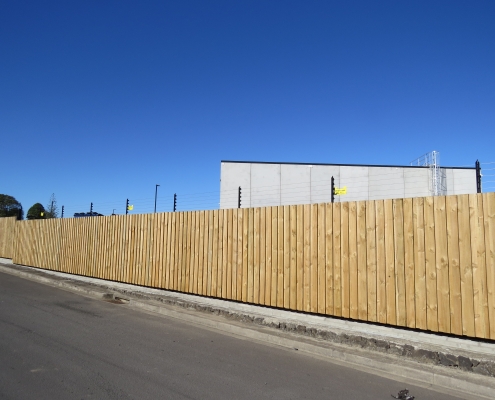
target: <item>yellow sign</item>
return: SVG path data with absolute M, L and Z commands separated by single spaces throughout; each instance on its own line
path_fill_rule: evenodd
M 128 210 L 133 210 L 133 205 L 129 205 L 128 208 Z
M 343 195 L 347 194 L 347 187 L 345 186 L 342 188 L 335 188 L 334 190 L 334 194 L 337 195 Z

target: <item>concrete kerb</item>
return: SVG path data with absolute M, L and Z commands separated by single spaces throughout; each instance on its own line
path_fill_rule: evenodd
M 0 271 L 93 297 L 127 303 L 132 308 L 180 319 L 210 329 L 218 330 L 237 336 L 301 351 L 375 374 L 392 378 L 458 395 L 462 393 L 465 398 L 493 398 L 495 381 L 492 377 L 495 373 L 495 344 L 464 339 L 434 335 L 422 332 L 401 331 L 397 329 L 292 312 L 161 290 L 142 287 L 15 265 L 0 258 Z

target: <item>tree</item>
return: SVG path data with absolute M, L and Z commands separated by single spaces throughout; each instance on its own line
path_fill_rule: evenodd
M 23 219 L 23 214 L 24 214 L 22 206 L 14 197 L 4 194 L 0 194 L 0 217 L 6 217 L 15 216 L 19 219 Z
M 53 192 L 46 207 L 46 218 L 57 218 L 58 216 L 58 210 L 56 198 L 54 193 Z
M 45 209 L 42 204 L 38 203 L 36 203 L 28 210 L 27 217 L 28 220 L 39 219 L 45 219 L 46 217 Z

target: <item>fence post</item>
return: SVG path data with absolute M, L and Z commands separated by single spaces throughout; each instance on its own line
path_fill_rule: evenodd
M 476 160 L 475 164 L 476 170 L 476 179 L 477 189 L 477 193 L 481 193 L 482 192 L 481 177 L 481 169 L 479 160 Z
M 332 175 L 331 180 L 331 203 L 334 203 L 335 193 L 335 187 L 334 178 Z

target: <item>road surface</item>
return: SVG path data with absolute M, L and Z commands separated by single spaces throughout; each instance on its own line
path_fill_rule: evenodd
M 0 272 L 0 399 L 216 399 L 373 399 L 389 399 L 407 386 L 417 400 L 453 400 L 451 396 L 372 375 L 315 358 L 300 352 L 262 344 L 194 326 L 175 319 L 138 312 L 121 305 L 84 297 Z

